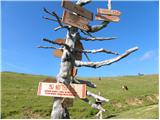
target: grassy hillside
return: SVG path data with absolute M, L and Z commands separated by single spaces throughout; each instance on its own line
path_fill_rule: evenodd
M 97 89 L 90 88 L 86 88 L 95 93 L 101 92 L 101 95 L 106 98 L 110 99 L 110 102 L 103 105 L 103 106 L 107 111 L 103 115 L 104 118 L 158 118 L 158 75 L 147 75 L 143 76 L 131 76 L 103 78 L 100 81 L 96 78 L 86 78 L 82 80 L 88 80 L 93 82 L 97 85 Z M 48 77 L 46 76 L 31 75 L 25 74 L 21 74 L 10 72 L 1 72 L 1 92 L 2 102 L 2 118 L 12 118 L 16 119 L 22 118 L 20 119 L 31 118 L 50 118 L 50 114 L 52 106 L 53 101 L 52 97 L 37 96 L 37 92 L 38 82 Z M 71 118 L 95 118 L 95 114 L 97 113 L 97 110 L 92 109 L 90 106 L 77 98 L 75 98 L 73 107 L 69 107 Z M 127 92 L 121 89 L 121 85 L 127 85 L 129 89 Z

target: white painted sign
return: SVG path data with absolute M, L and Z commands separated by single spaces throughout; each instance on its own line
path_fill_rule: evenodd
M 86 99 L 86 84 L 73 84 L 67 85 L 60 83 L 52 83 L 40 82 L 38 88 L 37 94 L 43 96 L 61 97 L 70 98 L 75 98 L 77 96 L 80 98 L 84 99 L 85 97 Z

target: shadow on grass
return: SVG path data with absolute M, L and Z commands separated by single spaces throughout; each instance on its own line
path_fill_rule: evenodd
M 103 119 L 108 119 L 114 117 L 116 117 L 116 115 L 110 115 L 106 117 Z

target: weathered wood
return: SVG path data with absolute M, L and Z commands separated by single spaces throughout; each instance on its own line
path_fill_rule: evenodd
M 87 25 L 89 21 L 87 19 L 77 15 L 71 13 L 66 11 L 64 11 L 62 21 L 63 22 L 66 24 L 73 26 L 86 31 L 89 30 L 89 29 L 88 25 Z
M 58 49 L 57 49 L 53 51 L 53 55 L 56 57 L 61 58 L 61 57 L 63 53 L 63 51 Z
M 81 66 L 87 67 L 98 68 L 103 66 L 113 64 L 111 63 L 117 62 L 122 59 L 126 57 L 130 54 L 136 51 L 137 49 L 138 51 L 138 47 L 133 47 L 135 48 L 132 48 L 128 50 L 124 53 L 120 55 L 115 58 L 111 59 L 98 62 L 87 62 L 75 61 L 75 66 L 78 67 L 83 67 Z
M 119 22 L 120 20 L 120 18 L 116 16 L 103 15 L 97 14 L 96 16 L 96 20 L 108 21 L 113 22 Z
M 58 97 L 71 98 L 75 98 L 76 96 L 82 99 L 86 98 L 86 85 L 84 84 L 73 84 L 67 85 L 60 83 L 52 83 L 44 82 L 40 82 L 39 85 L 37 94 L 43 96 L 49 96 Z
M 121 12 L 117 10 L 112 10 L 100 8 L 97 9 L 97 14 L 104 14 L 116 16 L 120 16 L 121 14 Z
M 64 7 L 64 8 L 76 13 L 90 20 L 93 20 L 93 13 L 82 7 L 73 3 L 70 1 L 62 0 L 62 7 Z

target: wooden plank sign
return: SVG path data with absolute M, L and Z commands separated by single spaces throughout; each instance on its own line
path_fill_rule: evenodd
M 97 14 L 104 14 L 116 16 L 120 16 L 121 14 L 121 12 L 117 10 L 112 10 L 100 8 L 97 9 Z
M 64 7 L 64 8 L 76 13 L 90 20 L 93 20 L 93 13 L 82 7 L 75 4 L 70 1 L 62 0 L 62 7 Z
M 82 99 L 86 98 L 86 85 L 84 84 L 73 84 L 67 85 L 60 83 L 52 83 L 40 82 L 38 87 L 38 91 L 37 94 L 43 96 L 61 97 L 68 98 L 75 98 L 77 96 Z
M 72 26 L 77 27 L 81 29 L 86 31 L 90 29 L 89 28 L 88 25 L 87 25 L 89 21 L 87 19 L 77 15 L 71 13 L 66 11 L 65 10 L 62 18 L 62 22 L 63 22 Z
M 119 22 L 120 20 L 120 18 L 116 16 L 102 15 L 98 14 L 97 16 L 96 14 L 96 20 L 101 20 L 113 22 Z
M 59 58 L 61 57 L 63 53 L 62 50 L 58 49 L 57 49 L 53 51 L 53 55 Z
M 65 40 L 60 38 L 59 38 L 55 40 L 55 42 L 60 43 L 65 43 Z

